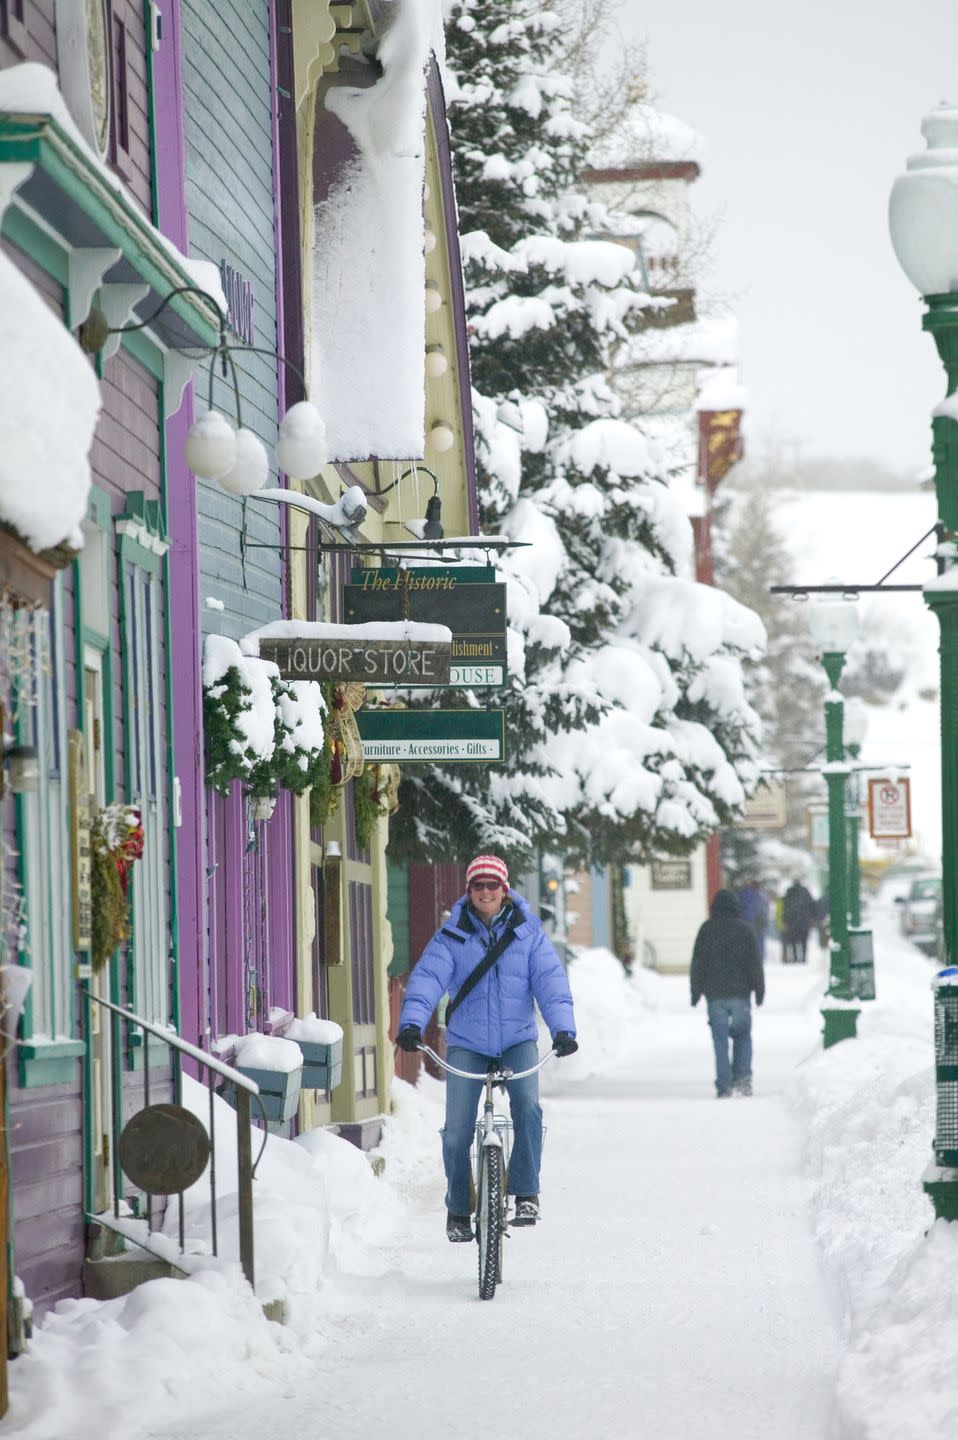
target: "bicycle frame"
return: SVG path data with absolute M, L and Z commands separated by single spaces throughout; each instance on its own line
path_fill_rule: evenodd
M 491 1067 L 485 1072 L 468 1072 L 450 1065 L 429 1046 L 422 1044 L 417 1048 L 446 1072 L 465 1078 L 484 1081 L 485 1095 L 483 1106 L 483 1118 L 481 1124 L 483 1134 L 482 1145 L 503 1149 L 503 1140 L 494 1123 L 494 1091 L 496 1087 L 504 1087 L 508 1081 L 525 1078 L 541 1070 L 549 1060 L 555 1058 L 555 1051 L 549 1050 L 533 1067 L 517 1072 L 508 1069 Z

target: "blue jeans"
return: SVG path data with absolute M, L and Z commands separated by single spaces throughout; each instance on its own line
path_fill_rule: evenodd
M 751 1010 L 750 997 L 733 997 L 708 999 L 708 1016 L 715 1050 L 716 1070 L 716 1089 L 719 1094 L 729 1093 L 734 1081 L 751 1079 L 752 1044 L 751 1037 Z M 729 1057 L 729 1039 L 733 1042 L 731 1064 Z
M 484 1082 L 447 1074 L 445 1123 L 442 1133 L 443 1162 L 447 1179 L 446 1207 L 456 1215 L 469 1215 L 474 1208 L 470 1155 Z M 507 1184 L 507 1193 L 515 1195 L 538 1195 L 542 1142 L 542 1112 L 538 1102 L 538 1074 L 507 1083 L 514 1134 Z M 534 1066 L 538 1057 L 536 1041 L 530 1040 L 506 1049 L 501 1058 L 502 1066 L 518 1071 Z M 476 1073 L 487 1071 L 491 1057 L 460 1047 L 449 1047 L 446 1057 L 449 1064 Z

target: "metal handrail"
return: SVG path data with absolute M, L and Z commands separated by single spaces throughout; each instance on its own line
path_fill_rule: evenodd
M 179 1100 L 182 1088 L 182 1058 L 186 1056 L 208 1071 L 210 1160 L 209 1165 L 211 1211 L 211 1246 L 214 1257 L 218 1252 L 216 1189 L 214 1102 L 213 1074 L 228 1081 L 235 1088 L 237 1124 L 239 1259 L 250 1288 L 255 1287 L 252 1182 L 267 1139 L 265 1129 L 266 1117 L 257 1083 L 231 1066 L 172 1032 L 84 988 L 81 993 L 87 1004 L 95 1003 L 111 1013 L 112 1034 L 111 1073 L 111 1106 L 113 1131 L 117 1142 L 122 1128 L 122 1088 L 118 1058 L 121 1052 L 120 1022 L 124 1020 L 162 1041 L 172 1053 L 174 1091 Z M 264 1140 L 255 1164 L 252 1160 L 250 1097 L 256 1097 L 264 1123 Z M 118 1146 L 115 1142 L 112 1167 L 114 1219 L 119 1220 L 120 1194 L 120 1175 Z M 180 1253 L 185 1254 L 185 1217 L 183 1193 L 178 1191 Z M 145 1053 L 143 1072 L 144 1108 L 150 1105 L 149 1056 Z M 146 1219 L 148 1233 L 152 1233 L 152 1196 L 146 1195 Z M 87 1032 L 91 1030 L 88 1011 Z

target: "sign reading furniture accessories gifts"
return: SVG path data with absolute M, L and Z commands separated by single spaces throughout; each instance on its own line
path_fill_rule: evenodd
M 343 618 L 351 625 L 367 622 L 397 621 L 406 618 L 413 622 L 448 626 L 452 633 L 451 671 L 448 680 L 418 682 L 475 688 L 504 685 L 506 676 L 506 585 L 496 582 L 494 568 L 478 566 L 437 566 L 407 569 L 367 568 L 352 571 L 352 584 L 343 587 Z
M 501 762 L 505 754 L 504 710 L 410 710 L 384 708 L 359 710 L 356 715 L 365 761 L 375 763 L 381 762 L 489 763 Z
M 868 778 L 868 805 L 869 833 L 873 839 L 904 839 L 911 837 L 910 782 L 908 778 Z

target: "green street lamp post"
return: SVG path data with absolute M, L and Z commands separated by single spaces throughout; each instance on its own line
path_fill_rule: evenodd
M 848 866 L 845 803 L 846 783 L 850 769 L 845 756 L 843 734 L 844 702 L 838 687 L 847 652 L 855 638 L 857 627 L 857 604 L 838 593 L 827 595 L 809 605 L 809 625 L 831 687 L 825 703 L 826 763 L 823 769 L 828 791 L 829 842 L 828 863 L 830 972 L 828 989 L 822 1006 L 824 1047 L 829 1048 L 842 1040 L 855 1037 L 859 1010 L 852 992 L 848 929 Z
M 927 304 L 922 327 L 932 334 L 947 375 L 946 399 L 932 412 L 933 452 L 938 519 L 944 535 L 937 554 L 941 573 L 925 587 L 925 598 L 940 624 L 940 701 L 944 966 L 954 966 L 958 957 L 958 587 L 958 401 L 958 106 L 940 105 L 924 117 L 921 128 L 929 148 L 908 157 L 906 172 L 896 177 L 889 200 L 889 221 L 892 243 L 901 266 Z M 954 1092 L 954 1085 L 940 1076 L 950 1030 L 936 1023 L 936 1059 L 939 1063 L 938 1106 L 935 1158 L 923 1181 L 939 1217 L 958 1219 L 958 1164 L 944 1131 L 954 1106 L 945 1091 Z
M 859 841 L 861 810 L 861 791 L 860 772 L 854 763 L 848 779 L 846 795 L 846 822 L 849 886 L 848 913 L 848 930 L 850 973 L 852 993 L 856 1000 L 871 1000 L 876 998 L 872 933 L 870 928 L 862 925 Z M 853 762 L 858 762 L 867 727 L 867 709 L 860 697 L 853 697 L 845 703 L 844 732 L 846 750 Z

